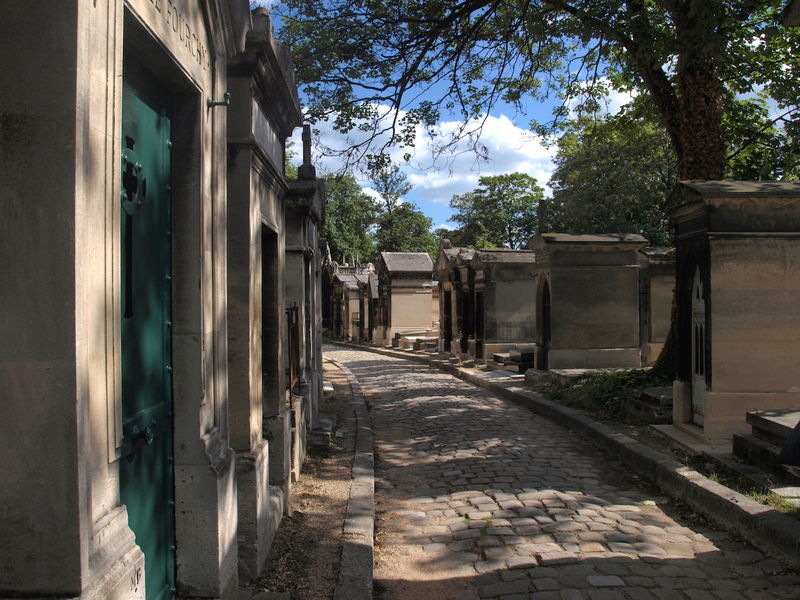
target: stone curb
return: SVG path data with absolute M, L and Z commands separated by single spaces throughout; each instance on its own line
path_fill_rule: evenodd
M 356 419 L 356 445 L 352 469 L 352 482 L 343 527 L 343 546 L 338 579 L 333 598 L 337 600 L 373 600 L 373 586 L 374 524 L 375 519 L 373 434 L 370 418 L 359 382 L 349 369 L 337 361 L 326 359 L 332 364 L 339 368 L 346 376 L 351 387 L 353 399 L 352 404 Z
M 475 369 L 459 367 L 449 362 L 391 349 L 341 341 L 327 340 L 331 344 L 368 351 L 427 364 L 529 409 L 561 425 L 577 432 L 580 436 L 616 456 L 632 469 L 656 485 L 666 494 L 685 503 L 697 512 L 707 517 L 720 527 L 741 537 L 763 551 L 783 560 L 795 568 L 800 568 L 800 521 L 774 510 L 707 478 L 700 473 L 665 455 L 595 420 L 585 412 L 560 405 L 518 385 L 501 383 L 487 377 Z

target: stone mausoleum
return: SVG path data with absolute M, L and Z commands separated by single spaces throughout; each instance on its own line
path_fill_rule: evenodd
M 432 287 L 433 262 L 428 254 L 423 252 L 382 252 L 376 268 L 378 280 L 378 298 L 373 338 L 376 344 L 390 346 L 397 334 L 433 334 L 433 323 L 439 312 L 434 310 Z
M 539 370 L 585 368 L 631 368 L 641 366 L 639 275 L 639 250 L 647 244 L 644 237 L 634 234 L 606 234 L 578 235 L 546 232 L 535 239 L 536 264 L 538 275 L 536 301 L 536 366 Z
M 246 0 L 67 0 L 55 3 L 9 2 L 0 21 L 0 201 L 4 216 L 0 238 L 0 338 L 7 342 L 0 349 L 0 437 L 5 443 L 0 462 L 0 596 L 111 600 L 179 598 L 238 598 L 238 585 L 260 573 L 301 463 L 306 430 L 313 421 L 320 392 L 319 231 L 325 197 L 308 160 L 301 169 L 300 181 L 290 183 L 284 174 L 285 140 L 301 122 L 289 51 L 275 42 L 265 8 L 251 13 Z
M 681 182 L 670 197 L 669 206 L 676 235 L 676 277 L 678 372 L 673 395 L 673 424 L 708 441 L 729 441 L 733 434 L 747 431 L 745 416 L 748 411 L 790 408 L 800 408 L 800 194 L 800 182 L 724 182 Z
M 498 249 L 475 250 L 469 265 L 473 297 L 472 304 L 474 308 L 472 338 L 468 340 L 468 353 L 471 358 L 481 360 L 492 357 L 494 353 L 505 352 L 523 347 L 532 347 L 535 343 L 535 297 L 537 276 L 534 251 L 526 250 Z

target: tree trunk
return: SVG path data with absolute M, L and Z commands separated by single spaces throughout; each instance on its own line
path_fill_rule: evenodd
M 722 180 L 726 164 L 726 143 L 722 130 L 724 89 L 715 57 L 725 47 L 719 45 L 717 18 L 722 14 L 714 10 L 713 2 L 707 5 L 695 15 L 690 16 L 690 2 L 674 13 L 676 33 L 683 47 L 678 59 L 674 84 L 670 82 L 661 69 L 657 68 L 646 74 L 645 79 L 666 126 L 678 161 L 678 172 L 680 180 Z M 652 372 L 655 377 L 671 380 L 677 376 L 677 359 L 676 328 L 677 304 L 674 289 L 670 329 L 661 352 L 653 366 Z
M 722 131 L 723 101 L 723 87 L 713 57 L 697 57 L 680 66 L 676 81 L 680 114 L 680 128 L 676 135 L 680 141 L 680 149 L 676 148 L 680 179 L 718 180 L 723 177 L 726 160 L 726 146 Z

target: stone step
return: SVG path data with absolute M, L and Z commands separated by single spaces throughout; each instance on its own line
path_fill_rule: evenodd
M 535 358 L 535 350 L 531 349 L 523 349 L 519 348 L 521 349 L 511 350 L 509 353 L 510 360 L 517 362 L 533 362 Z
M 652 405 L 671 409 L 673 402 L 673 388 L 670 386 L 663 386 L 661 387 L 655 387 L 645 388 L 642 392 L 641 397 L 642 401 Z
M 504 364 L 511 361 L 510 355 L 511 357 L 510 352 L 503 352 L 499 353 L 493 353 L 492 360 L 501 364 Z
M 748 412 L 746 416 L 747 423 L 751 425 L 753 435 L 780 447 L 785 443 L 794 427 L 800 420 L 800 409 L 778 409 L 776 410 L 756 411 Z
M 672 408 L 671 403 L 667 406 L 662 405 L 656 400 L 640 398 L 624 398 L 623 405 L 628 414 L 647 424 L 667 424 L 672 423 Z
M 417 351 L 422 350 L 433 350 L 438 349 L 438 338 L 417 338 L 413 343 L 413 349 Z
M 794 409 L 783 409 L 781 410 L 753 411 L 747 413 L 746 419 L 752 430 L 750 434 L 734 434 L 733 439 L 733 454 L 736 459 L 778 476 L 783 481 L 793 485 L 800 485 L 800 470 L 782 464 L 779 457 L 782 448 L 800 418 L 800 410 Z
M 336 426 L 336 415 L 328 413 L 319 413 L 314 422 L 311 430 L 307 437 L 307 442 L 310 446 L 323 447 L 330 445 L 332 434 Z
M 778 474 L 782 473 L 782 466 L 778 458 L 781 447 L 771 443 L 753 434 L 733 434 L 733 452 L 734 456 L 746 463 L 772 473 Z

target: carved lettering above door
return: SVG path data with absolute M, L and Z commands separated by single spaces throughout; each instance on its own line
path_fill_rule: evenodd
M 210 43 L 200 2 L 196 0 L 128 0 L 131 8 L 151 30 L 154 35 L 166 46 L 175 57 L 194 77 L 200 83 L 204 83 L 209 74 L 211 63 Z

